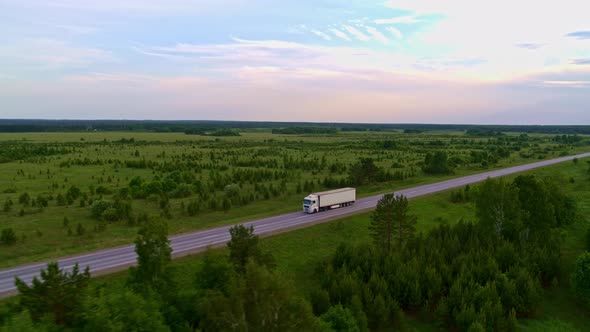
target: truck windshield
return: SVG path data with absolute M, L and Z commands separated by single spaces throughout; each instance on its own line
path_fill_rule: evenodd
M 305 199 L 303 202 L 304 205 L 311 205 L 311 200 Z

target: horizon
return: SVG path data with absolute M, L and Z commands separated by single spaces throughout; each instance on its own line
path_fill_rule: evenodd
M 0 0 L 4 8 L 0 28 L 5 32 L 0 38 L 0 118 L 29 120 L 210 121 L 408 124 L 535 125 L 590 125 L 590 24 L 586 17 L 590 4 L 582 0 L 566 0 L 556 3 L 519 2 L 502 1 L 490 3 L 451 0 L 442 4 L 426 0 L 372 1 L 287 1 L 277 4 L 264 0 L 198 0 L 159 0 L 91 1 L 55 0 L 45 3 L 28 0 Z
M 316 122 L 296 121 L 246 120 L 186 119 L 120 119 L 106 118 L 102 119 L 98 118 L 92 119 L 70 119 L 32 118 L 28 119 L 24 118 L 0 118 L 0 126 L 4 125 L 4 122 L 9 122 L 13 121 L 17 122 L 32 123 L 36 121 L 47 122 L 96 122 L 100 123 L 101 121 L 110 122 L 150 122 L 173 123 L 205 123 L 209 122 L 218 123 L 249 123 L 272 124 L 319 125 L 317 126 L 328 125 L 337 125 L 386 126 L 428 126 L 443 127 L 447 126 L 470 127 L 590 127 L 590 124 L 516 124 L 494 123 L 465 123 L 439 122 L 441 123 L 427 122 L 338 122 L 320 121 Z M 250 127 L 247 129 L 258 129 L 258 127 Z M 263 129 L 266 127 L 259 127 Z

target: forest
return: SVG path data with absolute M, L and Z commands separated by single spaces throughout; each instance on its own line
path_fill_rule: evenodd
M 56 120 L 12 119 L 0 119 L 0 132 L 12 133 L 25 132 L 69 132 L 92 131 L 114 131 L 157 132 L 163 133 L 172 132 L 182 132 L 191 133 L 211 131 L 222 129 L 246 130 L 251 129 L 274 129 L 279 131 L 289 128 L 306 128 L 310 127 L 321 128 L 329 133 L 334 133 L 338 130 L 347 131 L 382 131 L 405 130 L 411 133 L 417 133 L 425 131 L 462 131 L 489 132 L 509 132 L 555 134 L 590 134 L 590 126 L 580 125 L 478 125 L 456 124 L 392 124 L 350 123 L 275 122 L 235 121 L 187 120 L 164 121 L 150 120 Z

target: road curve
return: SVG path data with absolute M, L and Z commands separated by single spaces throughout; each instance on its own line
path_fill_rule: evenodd
M 267 235 L 279 233 L 288 230 L 343 217 L 373 208 L 382 195 L 375 196 L 358 199 L 353 206 L 328 211 L 315 214 L 305 214 L 301 212 L 297 212 L 245 222 L 242 224 L 254 226 L 255 233 L 261 235 Z M 482 181 L 489 177 L 499 177 L 536 168 L 571 160 L 577 158 L 590 157 L 590 152 L 577 155 L 569 156 L 491 171 L 401 190 L 395 192 L 410 198 L 422 196 Z M 91 271 L 94 275 L 123 269 L 134 264 L 137 260 L 133 245 L 120 247 L 83 254 L 57 260 L 61 268 L 69 271 L 77 261 L 82 269 L 89 265 Z M 223 246 L 230 238 L 228 231 L 231 225 L 173 236 L 170 238 L 174 257 L 180 256 L 205 250 L 208 247 Z M 39 276 L 39 271 L 46 266 L 45 262 L 37 263 L 0 270 L 0 295 L 8 296 L 15 293 L 14 278 L 18 277 L 30 284 L 34 276 Z

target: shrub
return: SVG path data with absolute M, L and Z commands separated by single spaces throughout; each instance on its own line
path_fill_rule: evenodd
M 112 194 L 112 191 L 110 189 L 103 186 L 100 186 L 96 188 L 95 193 L 101 195 L 105 195 Z
M 576 295 L 590 307 L 590 252 L 585 252 L 578 257 L 575 264 L 574 272 L 572 273 L 571 280 L 572 287 Z
M 82 224 L 80 223 L 78 223 L 76 230 L 77 235 L 80 236 L 84 235 L 85 234 L 85 230 Z
M 439 150 L 434 153 L 428 153 L 425 157 L 423 165 L 423 171 L 428 174 L 450 174 L 453 172 L 452 167 L 449 162 L 447 153 Z
M 93 217 L 99 219 L 105 211 L 113 206 L 112 202 L 111 201 L 103 200 L 97 200 L 95 201 L 94 201 L 91 207 L 91 213 Z
M 197 200 L 193 200 L 189 202 L 187 206 L 187 212 L 189 216 L 194 216 L 199 213 L 200 207 L 199 203 Z
M 100 215 L 103 220 L 111 222 L 119 220 L 120 218 L 118 210 L 112 207 L 110 207 L 103 211 L 104 212 Z
M 11 245 L 15 243 L 16 243 L 17 238 L 15 233 L 13 229 L 11 228 L 6 228 L 8 229 L 3 229 L 0 234 L 0 243 L 4 245 Z
M 19 196 L 19 203 L 23 205 L 29 205 L 31 199 L 29 194 L 25 192 Z
M 3 209 L 4 212 L 9 212 L 12 208 L 13 204 L 12 200 L 9 199 L 5 201 Z
M 335 331 L 352 332 L 356 332 L 360 331 L 356 320 L 353 314 L 349 309 L 345 308 L 340 304 L 332 307 L 325 313 L 321 316 L 321 320 L 325 322 Z

